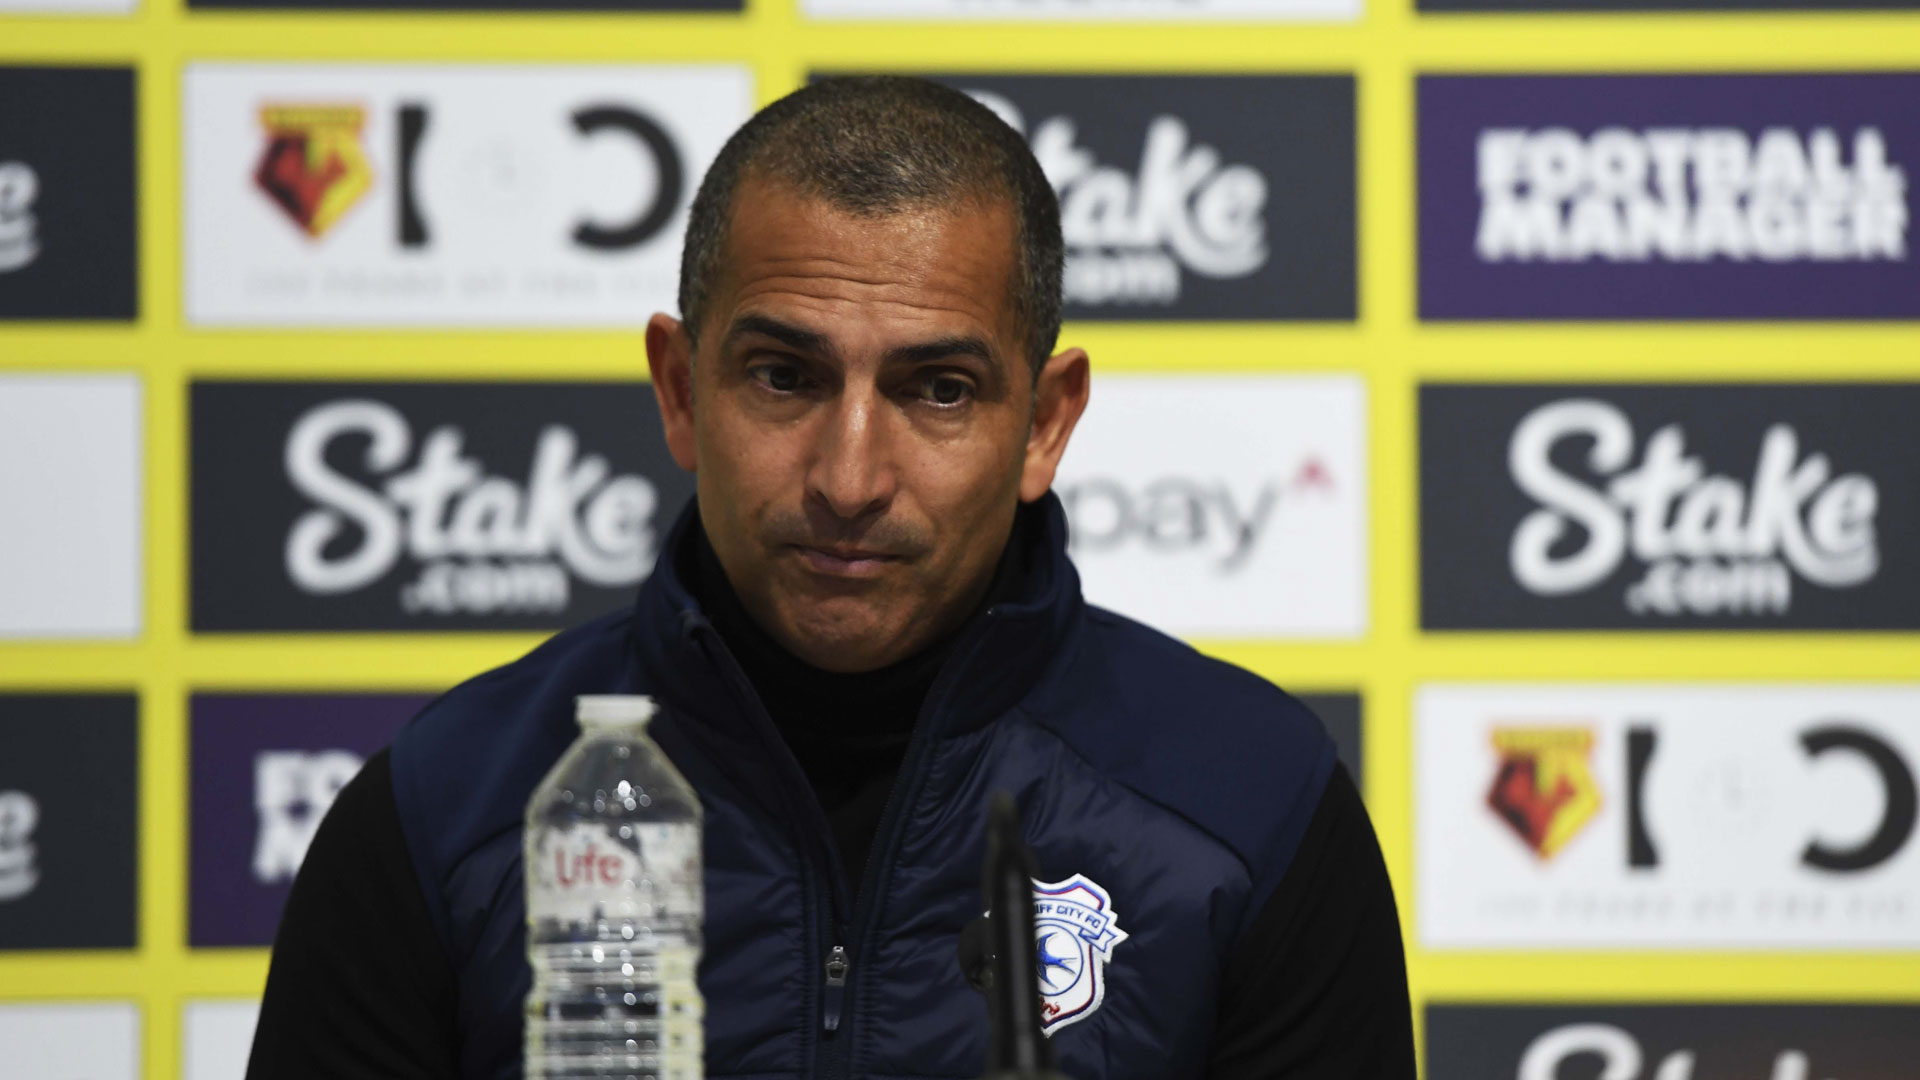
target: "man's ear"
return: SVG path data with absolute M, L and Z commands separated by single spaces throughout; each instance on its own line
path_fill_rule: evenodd
M 653 387 L 658 402 L 668 448 L 676 463 L 690 472 L 696 471 L 697 460 L 692 397 L 692 341 L 685 327 L 680 321 L 662 313 L 655 313 L 649 321 L 644 337 Z
M 1071 435 L 1088 404 L 1090 393 L 1090 360 L 1084 349 L 1072 348 L 1053 355 L 1040 370 L 1037 383 L 1034 415 L 1029 434 L 1019 492 L 1020 501 L 1031 503 L 1042 497 L 1050 487 Z

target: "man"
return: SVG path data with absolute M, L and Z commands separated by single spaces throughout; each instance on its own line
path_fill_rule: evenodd
M 1046 890 L 1100 922 L 1095 939 L 1041 930 L 1042 1011 L 1064 1074 L 1078 1078 L 1413 1077 L 1405 972 L 1391 890 L 1366 815 L 1316 719 L 1274 686 L 1082 601 L 1050 481 L 1090 395 L 1087 354 L 1055 349 L 1063 245 L 1054 194 L 1019 136 L 965 95 L 921 81 L 888 78 L 823 81 L 768 107 L 733 136 L 703 182 L 688 227 L 679 298 L 684 321 L 655 315 L 645 341 L 671 453 L 697 476 L 697 500 L 673 529 L 635 607 L 559 635 L 522 660 L 459 686 L 427 709 L 340 794 L 301 869 L 275 946 L 250 1076 L 517 1077 L 526 988 L 521 820 L 529 793 L 575 735 L 575 694 L 652 693 L 667 709 L 650 731 L 701 795 L 705 816 L 707 1075 L 715 1077 L 974 1077 L 985 1066 L 986 1010 L 956 959 L 961 930 L 979 915 L 985 803 L 997 789 L 1014 793 Z

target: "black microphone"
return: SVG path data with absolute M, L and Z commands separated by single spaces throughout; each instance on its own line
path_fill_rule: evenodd
M 972 987 L 984 995 L 990 992 L 994 984 L 995 953 L 993 943 L 993 925 L 990 916 L 980 916 L 970 922 L 963 928 L 959 938 L 958 957 L 963 975 Z
M 981 923 L 970 924 L 961 937 L 961 960 L 971 982 L 984 967 L 990 1028 L 987 1080 L 1065 1080 L 1055 1070 L 1051 1047 L 1042 1030 L 1039 1006 L 1033 890 L 1036 872 L 1032 856 L 1022 839 L 1017 807 L 1011 795 L 997 791 L 989 804 L 986 859 L 983 876 L 983 893 L 989 912 L 985 935 L 973 929 Z M 981 937 L 991 950 L 982 962 Z

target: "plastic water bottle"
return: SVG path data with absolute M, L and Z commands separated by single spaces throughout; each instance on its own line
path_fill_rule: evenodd
M 525 848 L 528 951 L 534 981 L 526 1002 L 524 1076 L 529 1080 L 702 1080 L 703 1004 L 694 979 L 702 941 L 701 807 L 691 788 L 644 730 L 656 704 L 644 696 L 582 696 L 577 699 L 581 734 L 537 788 L 526 811 Z

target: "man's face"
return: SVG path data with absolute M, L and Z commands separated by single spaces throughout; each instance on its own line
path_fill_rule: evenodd
M 824 670 L 869 671 L 909 655 L 953 630 L 980 601 L 1009 533 L 1017 503 L 1044 494 L 1065 443 L 1057 405 L 1037 398 L 1021 327 L 1008 300 L 1017 258 L 1012 208 L 1000 205 L 856 217 L 778 185 L 749 181 L 740 192 L 695 352 L 678 322 L 657 315 L 647 334 L 650 360 L 675 459 L 696 472 L 701 520 L 735 590 L 755 620 L 790 652 Z M 1085 403 L 1085 357 L 1076 351 L 1054 359 L 1077 371 L 1078 402 Z

